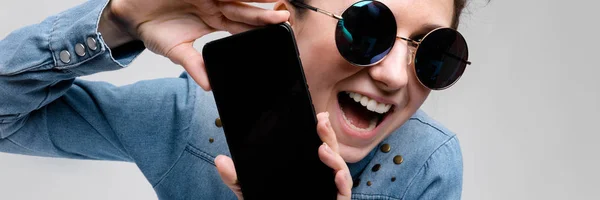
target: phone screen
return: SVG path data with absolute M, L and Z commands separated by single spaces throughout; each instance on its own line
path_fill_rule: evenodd
M 206 68 L 228 144 L 245 199 L 335 199 L 337 192 L 334 181 L 333 171 L 319 160 L 318 148 L 322 143 L 317 134 L 315 113 L 291 28 L 286 23 L 268 26 L 207 43 L 203 50 Z

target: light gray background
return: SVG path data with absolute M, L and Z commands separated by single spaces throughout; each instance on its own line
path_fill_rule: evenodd
M 599 199 L 600 164 L 598 160 L 600 132 L 595 126 L 600 117 L 598 84 L 600 33 L 597 26 L 600 13 L 596 9 L 600 4 L 594 1 L 576 0 L 567 1 L 559 0 L 536 1 L 532 0 L 494 0 L 486 7 L 484 0 L 471 0 L 460 29 L 469 43 L 473 65 L 469 67 L 461 81 L 451 89 L 433 93 L 422 108 L 458 134 L 463 149 L 464 163 L 464 181 L 463 200 L 493 199 Z M 113 162 L 53 159 L 0 154 L 0 199 L 89 199 L 93 200 L 118 199 L 157 199 L 151 187 L 133 164 Z M 13 30 L 28 24 L 36 23 L 50 15 L 79 4 L 82 0 L 43 1 L 39 0 L 20 0 L 16 1 L 4 1 L 0 7 L 0 38 L 4 37 Z M 183 68 L 170 63 L 167 59 L 146 52 L 128 68 L 114 72 L 96 74 L 85 78 L 91 80 L 103 80 L 119 85 L 131 83 L 139 80 L 179 75 Z M 196 46 L 199 50 L 204 42 L 226 34 L 215 34 L 198 42 Z

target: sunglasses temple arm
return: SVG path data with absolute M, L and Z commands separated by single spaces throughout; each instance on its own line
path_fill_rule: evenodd
M 342 17 L 338 15 L 332 13 L 315 7 L 299 2 L 295 0 L 290 0 L 289 2 L 295 6 L 296 6 L 307 9 L 324 14 L 334 18 L 338 20 L 342 20 Z

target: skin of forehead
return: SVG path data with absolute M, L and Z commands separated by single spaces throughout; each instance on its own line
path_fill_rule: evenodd
M 391 9 L 395 17 L 399 27 L 412 27 L 417 30 L 404 30 L 400 28 L 399 33 L 402 32 L 407 33 L 420 31 L 424 31 L 426 30 L 421 30 L 425 24 L 432 24 L 444 27 L 451 27 L 454 10 L 454 0 L 379 0 Z M 343 0 L 339 2 L 345 6 L 335 8 L 335 9 L 329 11 L 341 15 L 347 7 L 357 2 L 357 0 Z M 307 1 L 310 3 L 318 0 L 311 0 L 313 1 Z M 328 2 L 329 5 L 334 2 Z

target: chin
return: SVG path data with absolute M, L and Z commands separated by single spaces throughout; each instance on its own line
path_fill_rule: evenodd
M 369 154 L 374 147 L 368 148 L 354 147 L 346 145 L 342 143 L 339 143 L 340 153 L 341 157 L 343 158 L 345 162 L 350 163 L 355 163 L 361 161 L 368 154 Z

